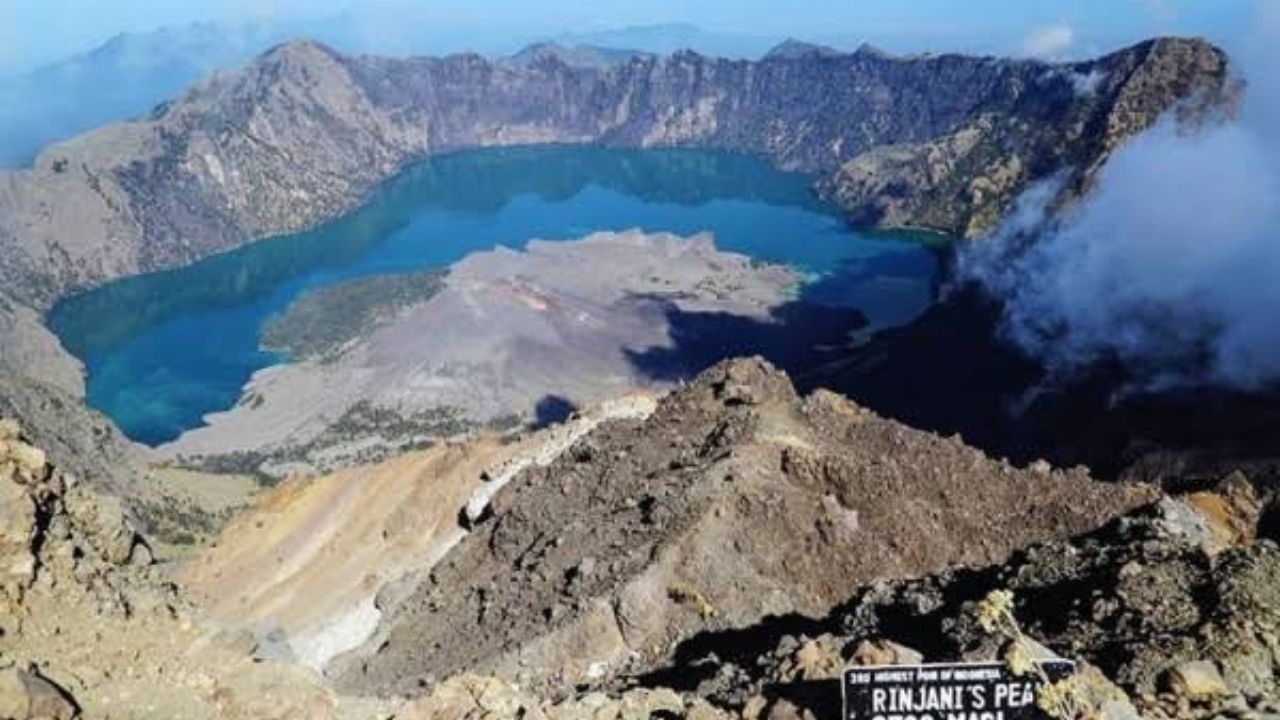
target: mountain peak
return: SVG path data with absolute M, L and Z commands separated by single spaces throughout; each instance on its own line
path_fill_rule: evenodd
M 327 46 L 313 39 L 302 37 L 287 40 L 267 50 L 261 57 L 265 59 L 294 60 L 308 61 L 323 58 L 332 58 L 337 57 L 338 53 Z
M 557 61 L 572 67 L 586 67 L 602 69 L 628 62 L 635 57 L 646 57 L 650 54 L 635 50 L 611 48 L 588 44 L 565 45 L 552 41 L 540 41 L 528 46 L 506 59 L 505 62 L 516 67 L 528 67 L 537 63 L 549 61 Z
M 892 57 L 892 54 L 869 42 L 864 42 L 855 50 L 855 54 L 880 58 L 887 58 Z
M 764 56 L 764 60 L 793 60 L 811 56 L 832 57 L 842 54 L 839 50 L 826 46 L 799 40 L 792 38 L 788 38 L 771 49 Z

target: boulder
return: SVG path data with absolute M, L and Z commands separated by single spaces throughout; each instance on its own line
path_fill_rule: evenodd
M 98 550 L 104 560 L 114 565 L 122 565 L 130 560 L 137 539 L 135 531 L 126 516 L 121 502 L 115 497 L 99 495 L 80 485 L 68 489 L 64 500 L 67 512 L 76 526 L 84 532 L 91 545 Z
M 655 716 L 679 717 L 684 715 L 684 703 L 678 694 L 666 688 L 652 689 L 640 688 L 628 692 L 621 697 L 619 707 L 619 720 L 646 720 Z
M 15 420 L 8 418 L 0 418 L 0 442 L 5 442 L 19 440 L 21 435 L 21 427 Z
M 36 559 L 31 551 L 37 528 L 37 507 L 27 488 L 11 479 L 0 474 L 0 588 L 11 597 L 17 596 L 34 578 Z
M 779 667 L 774 680 L 781 682 L 824 680 L 838 678 L 845 664 L 842 652 L 844 643 L 832 635 L 827 634 L 812 640 L 805 640 Z
M 38 483 L 46 478 L 48 470 L 47 459 L 43 450 L 32 446 L 18 440 L 0 441 L 0 462 L 10 465 L 14 469 L 13 478 L 22 483 Z
M 1193 701 L 1208 700 L 1232 694 L 1215 664 L 1202 660 L 1184 662 L 1170 669 L 1164 677 L 1164 683 L 1167 690 L 1182 698 Z
M 43 676 L 33 667 L 24 668 L 12 667 L 0 672 L 0 718 L 16 720 L 69 720 L 78 716 L 78 707 L 68 693 Z
M 923 663 L 923 655 L 919 652 L 908 647 L 889 640 L 879 639 L 875 640 L 864 640 L 857 646 L 851 658 L 851 664 L 868 666 L 877 665 L 915 665 Z

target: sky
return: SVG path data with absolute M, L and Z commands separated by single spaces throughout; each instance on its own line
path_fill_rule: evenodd
M 199 22 L 241 23 L 246 22 L 289 23 L 344 18 L 358 25 L 373 45 L 382 34 L 391 48 L 400 48 L 397 36 L 412 28 L 433 27 L 516 38 L 596 32 L 620 27 L 658 23 L 690 23 L 710 31 L 759 36 L 791 36 L 849 46 L 868 41 L 894 51 L 949 50 L 1062 57 L 1088 56 L 1153 34 L 1198 34 L 1224 42 L 1239 34 L 1256 0 L 648 0 L 477 0 L 443 2 L 417 0 L 0 0 L 0 72 L 17 72 L 88 50 L 121 32 L 142 32 Z

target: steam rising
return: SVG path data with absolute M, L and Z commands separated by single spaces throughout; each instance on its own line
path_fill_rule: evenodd
M 978 281 L 1007 302 L 1002 332 L 1061 376 L 1099 360 L 1118 359 L 1145 388 L 1212 384 L 1251 390 L 1280 381 L 1280 112 L 1280 53 L 1271 48 L 1247 58 L 1245 70 L 1251 81 L 1242 120 L 1191 134 L 1181 133 L 1169 122 L 1162 123 L 1123 148 L 1108 162 L 1090 199 L 1066 218 L 1047 219 L 1045 209 L 1056 188 L 1052 180 L 1028 190 L 1009 219 L 991 237 L 964 250 L 959 259 L 959 277 Z M 1274 13 L 1263 26 L 1280 29 Z

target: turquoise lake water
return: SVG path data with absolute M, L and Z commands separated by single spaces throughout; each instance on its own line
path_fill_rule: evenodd
M 713 231 L 719 248 L 798 268 L 813 278 L 801 291 L 797 302 L 817 308 L 854 308 L 875 328 L 908 323 L 933 302 L 937 245 L 920 236 L 856 233 L 834 211 L 812 195 L 810 177 L 780 172 L 754 156 L 693 150 L 626 150 L 586 147 L 543 147 L 468 151 L 429 158 L 380 187 L 360 210 L 316 229 L 263 241 L 176 270 L 123 279 L 62 301 L 48 315 L 49 326 L 87 368 L 88 403 L 108 415 L 134 440 L 157 445 L 201 424 L 204 414 L 232 407 L 252 372 L 285 359 L 259 349 L 262 323 L 308 290 L 366 275 L 411 272 L 450 264 L 471 253 L 500 245 L 519 249 L 530 239 L 575 239 L 595 231 L 637 228 L 686 234 Z

